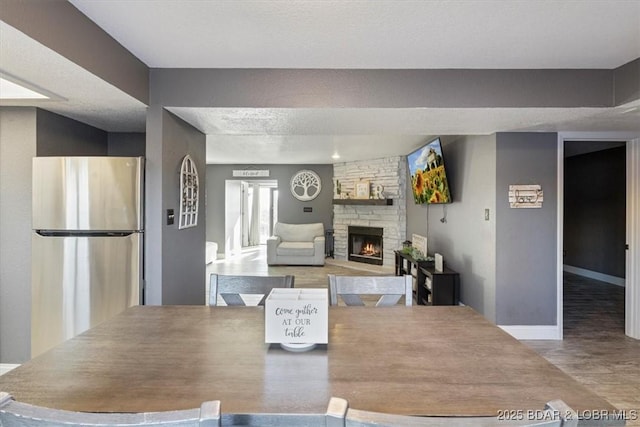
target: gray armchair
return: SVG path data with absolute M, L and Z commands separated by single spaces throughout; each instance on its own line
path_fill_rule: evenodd
M 274 227 L 274 235 L 267 240 L 267 261 L 268 265 L 324 265 L 325 261 L 325 246 L 324 227 L 322 223 L 299 224 L 276 223 Z

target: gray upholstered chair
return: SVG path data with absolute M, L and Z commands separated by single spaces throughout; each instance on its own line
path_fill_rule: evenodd
M 267 239 L 267 265 L 325 265 L 325 232 L 323 223 L 296 224 L 278 223 L 274 226 L 273 236 Z
M 367 306 L 361 297 L 362 295 L 373 296 L 380 296 L 375 303 L 375 306 L 389 306 L 396 305 L 404 295 L 404 305 L 411 306 L 413 302 L 412 291 L 412 276 L 408 275 L 402 276 L 339 276 L 329 274 L 328 278 L 330 294 L 330 305 L 338 305 L 341 298 L 347 306 Z
M 132 413 L 99 413 L 79 412 L 48 408 L 16 401 L 8 393 L 0 392 L 0 426 L 5 427 L 111 427 L 116 426 L 123 427 L 127 426 L 164 427 L 219 427 L 221 422 L 220 401 L 212 401 L 204 402 L 199 408 L 183 410 L 160 412 Z
M 219 296 L 227 306 L 246 306 L 249 299 L 253 300 L 251 305 L 264 305 L 264 300 L 273 288 L 293 288 L 294 284 L 294 276 L 290 275 L 282 276 L 254 276 L 232 275 L 226 275 L 210 274 L 210 284 L 209 305 L 213 306 L 220 305 Z M 242 298 L 240 294 L 247 295 L 246 301 Z

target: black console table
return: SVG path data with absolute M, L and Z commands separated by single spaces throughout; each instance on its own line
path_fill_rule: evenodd
M 414 293 L 415 302 L 419 305 L 458 305 L 460 296 L 460 281 L 458 273 L 446 267 L 441 272 L 435 270 L 433 261 L 423 261 L 414 259 L 413 257 L 400 251 L 395 251 L 395 275 L 411 275 L 415 278 L 416 282 Z
M 430 267 L 420 267 L 419 269 L 425 277 L 424 281 L 418 281 L 417 286 L 417 292 L 416 299 L 419 305 L 458 305 L 460 294 L 460 282 L 458 273 L 444 266 L 443 271 L 436 271 L 434 266 Z

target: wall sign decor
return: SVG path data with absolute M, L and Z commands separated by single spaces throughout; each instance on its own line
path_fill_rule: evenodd
M 318 344 L 328 344 L 328 294 L 327 289 L 315 288 L 274 288 L 265 300 L 265 343 L 279 343 L 283 349 L 296 352 L 311 350 Z
M 420 235 L 416 234 L 412 234 L 412 247 L 419 251 L 424 257 L 428 257 L 427 247 L 428 249 L 427 242 L 427 237 Z
M 373 198 L 376 199 L 383 199 L 386 197 L 384 192 L 384 188 L 383 185 L 377 184 L 379 185 L 375 185 L 373 191 Z
M 186 155 L 183 159 L 180 172 L 180 203 L 179 224 L 178 228 L 182 229 L 196 226 L 198 217 L 199 180 L 196 166 L 190 155 Z
M 358 199 L 369 199 L 370 195 L 370 181 L 366 180 L 361 180 L 355 184 L 355 198 Z
M 232 172 L 232 176 L 235 177 L 269 177 L 270 175 L 270 170 L 262 170 L 248 169 L 246 170 L 233 170 Z
M 301 170 L 296 172 L 291 179 L 290 188 L 292 195 L 297 199 L 301 201 L 309 201 L 315 199 L 319 194 L 321 190 L 321 179 L 314 171 L 308 170 Z
M 543 192 L 540 185 L 510 185 L 508 194 L 510 206 L 512 208 L 541 208 L 543 201 Z
M 341 182 L 337 179 L 335 179 L 334 182 L 334 193 L 333 197 L 334 199 L 338 199 L 342 198 L 342 186 Z

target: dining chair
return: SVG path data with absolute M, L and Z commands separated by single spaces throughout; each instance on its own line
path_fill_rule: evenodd
M 331 396 L 326 413 L 221 413 L 221 401 L 208 401 L 203 403 L 200 408 L 174 411 L 135 413 L 98 413 L 78 412 L 48 408 L 15 401 L 9 393 L 0 392 L 0 426 L 5 427 L 142 427 L 229 427 L 233 426 L 308 427 L 447 427 L 451 426 L 464 427 L 576 427 L 578 423 L 577 413 L 559 399 L 547 403 L 544 408 L 538 411 L 513 411 L 513 416 L 507 417 L 496 416 L 478 417 L 412 416 L 381 413 L 350 408 L 347 400 Z
M 222 427 L 234 426 L 255 427 L 261 426 L 278 427 L 300 426 L 309 427 L 467 427 L 576 427 L 578 419 L 577 413 L 560 400 L 548 402 L 543 409 L 532 411 L 512 411 L 512 417 L 492 416 L 466 417 L 462 416 L 417 416 L 399 415 L 368 411 L 350 408 L 347 400 L 335 397 L 331 397 L 326 414 L 274 413 L 242 414 L 222 414 Z
M 221 401 L 212 401 L 204 402 L 199 409 L 194 409 L 160 412 L 132 413 L 99 413 L 79 412 L 47 408 L 16 401 L 8 393 L 0 392 L 0 427 L 142 427 L 229 427 L 233 426 L 290 427 L 344 427 L 348 404 L 346 400 L 332 397 L 325 413 L 257 413 L 239 414 L 229 413 L 221 414 Z
M 330 305 L 338 305 L 340 298 L 347 306 L 363 306 L 367 305 L 360 296 L 366 295 L 373 296 L 381 296 L 376 300 L 375 306 L 392 306 L 397 304 L 404 295 L 404 305 L 411 306 L 413 302 L 412 287 L 412 276 L 408 275 L 400 276 L 341 276 L 329 274 L 328 278 L 330 294 Z
M 578 427 L 578 414 L 561 400 L 554 400 L 546 403 L 543 409 L 530 411 L 522 410 L 504 411 L 504 414 L 512 414 L 507 416 L 500 414 L 493 416 L 466 417 L 444 416 L 416 416 L 398 415 L 367 411 L 348 408 L 345 418 L 345 427 L 448 427 L 452 426 L 461 427 Z
M 223 427 L 239 426 L 246 427 L 345 427 L 345 419 L 348 408 L 348 402 L 344 399 L 331 396 L 326 413 L 298 413 L 294 412 L 290 413 L 223 413 L 221 425 Z M 295 399 L 294 395 L 291 399 Z
M 294 275 L 276 276 L 254 276 L 232 275 L 220 275 L 215 273 L 210 275 L 210 284 L 209 305 L 214 306 L 219 305 L 219 296 L 227 306 L 246 306 L 250 296 L 254 297 L 251 305 L 264 305 L 264 300 L 273 288 L 293 288 L 294 284 Z M 246 300 L 240 295 L 247 295 Z
M 220 401 L 206 401 L 198 408 L 182 410 L 159 412 L 131 413 L 112 413 L 78 412 L 37 406 L 14 400 L 12 396 L 5 392 L 0 392 L 0 426 L 5 427 L 84 427 L 88 426 L 97 427 L 133 427 L 137 426 L 154 427 L 221 427 Z

